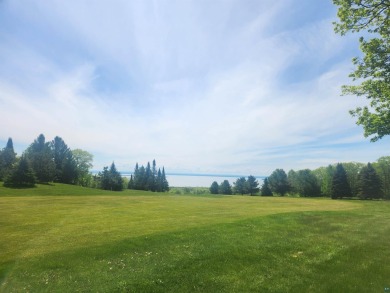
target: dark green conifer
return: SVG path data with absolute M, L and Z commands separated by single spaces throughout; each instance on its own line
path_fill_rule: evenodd
M 370 163 L 368 163 L 367 166 L 363 167 L 360 172 L 358 178 L 358 197 L 362 199 L 378 199 L 383 197 L 382 184 L 381 180 L 376 171 Z
M 273 196 L 273 194 L 269 186 L 268 179 L 269 178 L 265 178 L 260 192 L 262 196 Z
M 332 180 L 331 199 L 336 199 L 344 197 L 351 197 L 352 195 L 351 191 L 350 186 L 347 179 L 347 174 L 342 164 L 338 163 L 335 170 Z

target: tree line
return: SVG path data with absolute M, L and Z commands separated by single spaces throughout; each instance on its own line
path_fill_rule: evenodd
M 43 183 L 56 182 L 68 184 L 75 184 L 85 186 L 89 184 L 90 180 L 90 175 L 89 170 L 92 166 L 92 162 L 93 156 L 87 152 L 80 149 L 71 150 L 61 137 L 56 136 L 52 141 L 47 142 L 44 135 L 40 134 L 29 146 L 19 158 L 14 151 L 12 138 L 9 138 L 5 147 L 0 152 L 0 180 L 4 181 L 4 185 L 8 187 L 33 187 L 37 183 Z
M 237 178 L 232 187 L 227 179 L 220 184 L 214 181 L 210 187 L 211 194 L 247 194 L 254 195 L 271 196 L 275 194 L 282 196 L 289 195 L 305 197 L 329 197 L 334 199 L 356 197 L 362 199 L 390 199 L 390 157 L 381 157 L 375 162 L 366 164 L 353 162 L 341 163 L 318 168 L 314 170 L 307 169 L 295 171 L 291 170 L 287 173 L 282 169 L 277 169 L 273 171 L 271 175 L 265 178 L 260 189 L 258 183 L 254 176 L 245 177 Z
M 153 160 L 153 168 L 151 168 L 149 162 L 146 168 L 142 166 L 139 169 L 137 164 L 134 172 L 129 181 L 123 178 L 113 162 L 110 167 L 106 166 L 103 170 L 96 175 L 92 175 L 90 171 L 92 167 L 93 155 L 86 151 L 79 149 L 71 150 L 62 138 L 57 136 L 51 141 L 46 141 L 45 136 L 41 134 L 29 146 L 19 158 L 14 151 L 12 138 L 9 138 L 5 147 L 0 150 L 0 179 L 6 187 L 34 187 L 36 183 L 46 184 L 52 182 L 78 185 L 107 190 L 120 191 L 127 188 L 132 189 L 162 192 L 169 190 L 169 184 L 166 178 L 164 167 L 157 170 L 155 160 Z
M 128 183 L 128 188 L 136 190 L 144 190 L 156 192 L 162 192 L 169 191 L 169 184 L 166 178 L 165 172 L 165 168 L 163 166 L 162 171 L 159 167 L 158 171 L 156 165 L 156 160 L 153 160 L 151 168 L 150 162 L 148 162 L 146 168 L 142 165 L 140 168 L 137 162 L 135 168 L 133 174 L 132 174 Z

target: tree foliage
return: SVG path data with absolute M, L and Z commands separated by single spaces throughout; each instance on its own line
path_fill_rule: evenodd
M 359 183 L 358 194 L 359 198 L 364 199 L 375 199 L 382 198 L 382 188 L 381 190 L 382 183 L 380 178 L 373 167 L 369 162 L 367 166 L 363 167 L 360 173 L 359 174 Z
M 121 174 L 117 171 L 114 161 L 108 169 L 108 167 L 104 167 L 102 172 L 99 173 L 101 190 L 102 189 L 107 190 L 118 191 L 124 190 L 123 189 L 123 180 Z
M 211 185 L 209 189 L 210 193 L 213 194 L 218 194 L 219 192 L 219 186 L 217 182 L 215 180 Z
M 258 192 L 259 192 L 259 184 L 257 180 L 254 176 L 250 175 L 247 180 L 246 183 L 247 192 L 252 196 Z
M 55 173 L 56 167 L 55 165 L 53 153 L 49 143 L 45 141 L 45 136 L 41 133 L 35 141 L 30 145 L 26 151 L 26 157 L 30 162 L 33 170 L 36 176 L 38 182 L 43 183 L 47 183 L 53 181 L 55 177 Z
M 300 170 L 296 172 L 292 170 L 288 172 L 288 179 L 291 191 L 304 197 L 316 197 L 321 196 L 321 190 L 319 182 L 317 178 L 312 171 L 308 169 L 303 169 L 305 170 Z
M 234 187 L 233 189 L 235 194 L 239 194 L 243 195 L 247 193 L 247 182 L 245 177 L 239 177 L 241 178 L 237 178 L 235 182 L 233 183 Z
M 313 169 L 313 173 L 316 177 L 319 182 L 320 185 L 321 195 L 327 197 L 331 197 L 332 183 L 333 176 L 335 171 L 335 167 L 333 165 L 329 165 L 326 167 L 321 167 L 314 170 Z
M 349 32 L 356 33 L 363 31 L 365 37 L 360 37 L 360 47 L 363 54 L 363 58 L 354 57 L 353 62 L 355 69 L 349 76 L 355 81 L 360 80 L 360 84 L 343 86 L 343 94 L 349 94 L 366 97 L 369 101 L 369 105 L 351 110 L 350 113 L 357 118 L 357 124 L 363 126 L 365 137 L 371 137 L 371 141 L 376 141 L 386 135 L 390 135 L 390 0 L 333 0 L 333 3 L 338 6 L 338 12 L 339 22 L 334 23 L 336 32 L 343 35 Z
M 385 199 L 390 199 L 390 156 L 385 156 L 387 157 L 382 157 L 378 159 L 376 163 L 372 164 L 381 180 L 382 184 L 382 192 Z
M 16 154 L 14 151 L 13 143 L 12 138 L 9 138 L 6 145 L 4 149 L 0 150 L 0 180 L 1 180 L 5 179 L 10 172 L 11 172 L 13 165 L 16 161 Z
M 161 172 L 160 168 L 157 170 L 156 162 L 157 161 L 153 160 L 153 164 L 151 168 L 149 161 L 146 168 L 143 166 L 139 167 L 137 162 L 133 173 L 129 181 L 128 187 L 129 189 L 163 192 L 169 191 L 169 184 L 165 172 L 165 168 L 163 167 Z
M 4 183 L 4 186 L 9 187 L 34 187 L 35 185 L 36 179 L 33 171 L 26 156 L 22 156 L 18 163 L 15 167 L 7 176 Z
M 283 169 L 277 169 L 268 177 L 268 181 L 272 192 L 279 194 L 283 197 L 290 189 L 290 187 L 288 181 L 287 175 Z
M 331 195 L 332 199 L 336 199 L 344 197 L 351 197 L 352 195 L 349 183 L 348 184 L 347 174 L 342 164 L 338 163 L 336 167 L 335 172 L 332 179 L 332 186 Z
M 218 191 L 219 189 L 219 194 L 230 195 L 232 194 L 232 188 L 228 180 L 224 180 L 219 186 Z
M 77 173 L 77 177 L 76 184 L 83 186 L 90 186 L 92 181 L 92 177 L 90 173 L 90 169 L 92 168 L 93 156 L 92 154 L 84 150 L 80 149 L 75 149 L 71 151 L 72 153 L 73 158 L 75 162 Z
M 260 192 L 262 197 L 263 196 L 273 196 L 272 190 L 270 189 L 268 181 L 268 178 L 265 178 L 262 186 Z

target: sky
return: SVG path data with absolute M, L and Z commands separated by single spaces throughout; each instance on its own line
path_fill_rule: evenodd
M 348 76 L 353 69 L 351 58 L 360 55 L 357 35 L 338 36 L 334 33 L 332 22 L 336 20 L 337 9 L 330 0 L 140 0 L 86 1 L 0 0 L 0 149 L 11 136 L 15 149 L 19 156 L 42 132 L 48 142 L 56 136 L 61 136 L 71 149 L 79 148 L 94 154 L 94 170 L 100 170 L 114 161 L 119 170 L 133 170 L 136 162 L 145 165 L 155 159 L 158 167 L 165 166 L 166 172 L 214 174 L 268 175 L 277 168 L 288 170 L 311 169 L 345 161 L 371 162 L 389 154 L 389 138 L 373 143 L 363 136 L 363 130 L 348 111 L 367 104 L 366 99 L 341 95 L 341 85 L 352 83 Z

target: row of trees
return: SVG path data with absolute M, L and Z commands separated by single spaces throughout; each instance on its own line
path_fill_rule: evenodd
M 263 196 L 271 196 L 275 194 L 282 196 L 288 194 L 306 197 L 319 197 L 321 196 L 330 197 L 334 199 L 346 197 L 357 197 L 363 199 L 376 199 L 381 198 L 390 199 L 390 157 L 381 157 L 377 162 L 365 164 L 352 162 L 335 164 L 313 170 L 306 169 L 297 171 L 291 170 L 287 173 L 282 169 L 276 169 L 269 177 L 264 179 L 261 189 L 258 188 L 258 182 L 254 176 L 244 177 L 239 178 L 234 182 L 232 187 L 227 179 L 220 184 L 213 182 L 209 189 L 212 194 L 248 194 L 252 195 L 259 194 Z
M 229 195 L 234 193 L 235 194 L 248 194 L 253 195 L 259 192 L 259 187 L 258 189 L 259 184 L 257 180 L 254 176 L 250 175 L 247 179 L 245 177 L 241 177 L 236 180 L 233 187 L 230 184 L 228 180 L 225 180 L 219 184 L 215 181 L 212 183 L 209 189 L 211 194 L 224 194 Z
M 146 168 L 142 165 L 140 168 L 137 162 L 135 167 L 133 175 L 132 174 L 128 183 L 128 188 L 136 190 L 143 190 L 157 192 L 162 192 L 169 191 L 169 184 L 166 178 L 165 172 L 165 168 L 163 166 L 162 171 L 159 167 L 157 171 L 156 160 L 153 160 L 152 165 L 148 162 Z
M 25 150 L 21 157 L 17 157 L 13 147 L 13 143 L 11 138 L 9 138 L 5 148 L 0 151 L 0 178 L 6 186 L 24 187 L 33 186 L 37 183 L 57 182 L 71 184 L 88 185 L 91 178 L 89 170 L 92 166 L 92 162 L 93 156 L 87 152 L 80 149 L 72 150 L 67 146 L 63 139 L 57 136 L 51 142 L 46 142 L 44 134 L 40 134 L 36 140 Z
M 44 183 L 55 182 L 69 184 L 75 184 L 83 186 L 103 189 L 107 190 L 120 191 L 125 188 L 141 190 L 146 190 L 162 192 L 169 190 L 169 184 L 166 178 L 164 166 L 162 170 L 157 169 L 155 160 L 153 160 L 153 167 L 148 163 L 146 169 L 143 165 L 139 168 L 137 163 L 135 170 L 129 181 L 121 176 L 113 162 L 110 167 L 104 167 L 103 170 L 93 177 L 90 171 L 92 164 L 93 156 L 86 151 L 79 149 L 71 150 L 61 137 L 56 136 L 52 141 L 47 142 L 44 135 L 40 134 L 28 148 L 23 153 L 21 157 L 17 157 L 13 146 L 13 142 L 11 138 L 8 139 L 6 147 L 0 150 L 0 181 L 4 181 L 4 185 L 10 187 L 33 187 L 37 183 Z

